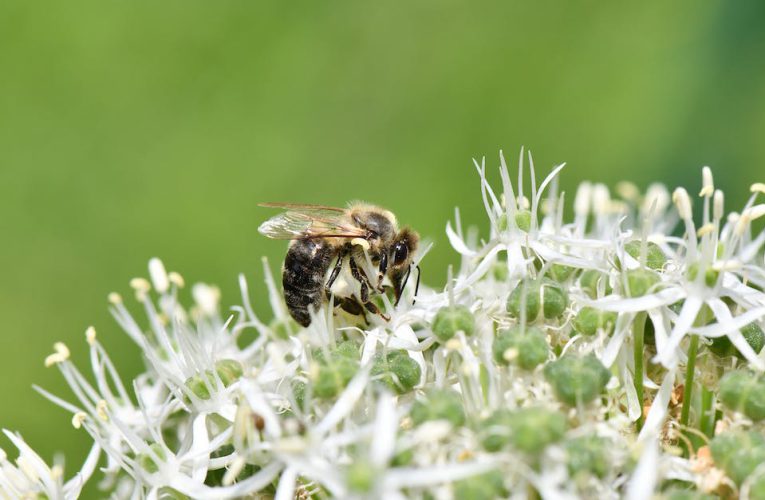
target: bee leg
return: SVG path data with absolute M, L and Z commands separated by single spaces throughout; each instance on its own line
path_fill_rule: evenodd
M 338 276 L 342 268 L 343 261 L 349 250 L 348 247 L 344 247 L 340 252 L 337 258 L 336 264 L 329 277 L 325 285 L 325 293 L 328 299 L 331 295 L 331 288 Z
M 366 284 L 367 286 L 371 287 L 371 285 L 368 278 L 362 269 L 360 269 L 356 263 L 354 258 L 351 256 L 349 259 L 349 265 L 351 274 L 362 286 Z M 362 302 L 367 302 L 363 299 L 362 297 Z
M 354 295 L 350 297 L 346 297 L 341 299 L 338 303 L 343 310 L 348 313 L 352 315 L 362 316 L 368 327 L 369 323 L 365 313 L 364 307 L 362 305 Z
M 361 301 L 369 312 L 373 313 L 378 315 L 386 321 L 390 321 L 390 317 L 383 314 L 375 304 L 369 300 L 369 293 L 368 287 L 366 283 L 361 283 Z

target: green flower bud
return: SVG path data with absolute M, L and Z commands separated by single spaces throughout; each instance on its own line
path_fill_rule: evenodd
M 577 270 L 576 268 L 559 264 L 552 264 L 550 268 L 550 274 L 551 278 L 557 282 L 564 282 L 568 280 Z
M 760 432 L 754 431 L 745 432 L 741 431 L 732 431 L 715 436 L 710 443 L 710 447 L 715 466 L 722 469 L 739 486 L 759 465 L 765 461 L 765 437 Z
M 661 270 L 668 259 L 658 245 L 652 242 L 646 242 L 646 257 L 645 266 L 650 269 L 657 270 Z M 642 242 L 639 240 L 635 240 L 627 243 L 624 248 L 626 253 L 640 262 Z
M 362 460 L 352 461 L 346 472 L 346 479 L 350 490 L 362 493 L 370 492 L 373 488 L 377 472 L 371 464 Z
M 574 330 L 583 335 L 588 336 L 594 335 L 599 329 L 603 329 L 608 334 L 612 333 L 616 322 L 617 316 L 616 312 L 604 311 L 589 307 L 583 307 L 577 314 L 573 321 L 573 326 Z
M 412 390 L 414 386 L 418 384 L 421 376 L 421 370 L 419 364 L 414 360 L 403 350 L 389 351 L 387 355 L 378 354 L 374 357 L 371 375 L 399 394 L 403 394 Z
M 608 275 L 596 270 L 585 270 L 582 274 L 579 280 L 580 287 L 585 294 L 594 299 L 598 297 L 598 290 L 601 285 L 603 286 L 605 295 L 609 295 L 613 292 L 609 282 Z
M 719 276 L 719 271 L 715 270 L 710 266 L 706 266 L 704 274 L 704 278 L 703 280 L 707 287 L 714 287 L 716 283 Z M 694 263 L 689 266 L 688 271 L 688 277 L 689 281 L 695 281 L 698 275 L 699 271 L 699 263 Z
M 507 310 L 513 317 L 520 318 L 523 297 L 525 291 L 525 298 L 526 322 L 534 322 L 541 312 L 545 319 L 552 319 L 560 317 L 568 305 L 568 296 L 566 290 L 551 280 L 543 279 L 541 280 L 532 280 L 519 284 L 510 294 L 507 304 Z
M 436 420 L 447 420 L 455 427 L 461 427 L 465 422 L 465 417 L 461 395 L 452 389 L 433 389 L 427 394 L 424 400 L 417 400 L 413 405 L 411 411 L 411 417 L 414 424 L 419 425 L 425 421 Z
M 455 305 L 453 306 L 446 306 L 439 309 L 433 321 L 432 328 L 434 334 L 440 341 L 444 342 L 452 338 L 458 331 L 462 331 L 468 336 L 473 334 L 475 326 L 475 319 L 468 307 L 461 305 Z
M 505 487 L 503 474 L 497 470 L 493 470 L 483 474 L 472 476 L 454 483 L 454 491 L 453 495 L 455 499 L 488 500 L 492 500 L 498 498 L 503 498 L 507 496 L 508 492 Z
M 584 474 L 589 474 L 598 478 L 604 478 L 610 469 L 610 459 L 608 455 L 608 440 L 597 436 L 582 436 L 571 440 L 565 443 L 565 449 L 567 457 L 567 467 L 571 477 Z
M 743 413 L 748 417 L 754 421 L 759 421 L 765 419 L 765 378 L 742 370 L 726 373 L 720 381 L 719 397 L 723 404 L 729 409 Z
M 154 473 L 160 469 L 155 461 L 154 455 L 148 452 L 138 454 L 138 461 L 141 467 L 149 473 Z M 164 447 L 160 443 L 155 442 L 148 446 L 161 461 L 165 461 L 167 457 Z
M 518 366 L 526 370 L 532 370 L 537 366 L 545 362 L 548 358 L 550 350 L 544 333 L 539 328 L 526 326 L 525 330 L 519 326 L 514 326 L 509 329 L 499 332 L 493 342 L 492 348 L 494 360 L 501 365 L 506 365 L 513 361 L 517 362 Z
M 757 323 L 751 323 L 740 329 L 742 334 L 754 352 L 759 354 L 765 345 L 765 334 Z M 740 352 L 731 342 L 727 336 L 712 338 L 711 343 L 708 347 L 710 351 L 720 357 L 736 356 L 740 359 L 745 359 Z
M 587 404 L 594 400 L 603 390 L 611 377 L 610 371 L 591 353 L 581 358 L 573 355 L 566 355 L 546 365 L 544 370 L 545 378 L 551 385 L 558 399 L 569 406 L 575 406 L 579 403 Z
M 563 414 L 537 407 L 527 407 L 512 412 L 508 418 L 508 425 L 510 429 L 510 444 L 517 450 L 531 454 L 541 453 L 549 444 L 559 441 L 564 436 L 566 429 L 566 420 Z
M 647 269 L 634 269 L 626 271 L 626 281 L 624 289 L 625 294 L 630 297 L 639 297 L 648 293 L 660 280 L 659 276 L 654 272 Z

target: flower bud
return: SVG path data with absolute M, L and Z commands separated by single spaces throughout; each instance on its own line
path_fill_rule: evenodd
M 564 403 L 573 407 L 580 403 L 587 404 L 594 400 L 603 390 L 611 377 L 610 371 L 592 354 L 582 357 L 567 354 L 557 360 L 547 364 L 544 370 L 545 378 L 551 385 L 558 399 Z
M 531 220 L 531 212 L 522 208 L 521 210 L 516 211 L 514 218 L 516 224 L 519 229 L 524 232 L 528 232 L 530 230 Z M 500 232 L 507 230 L 508 226 L 507 214 L 501 214 L 497 220 L 497 227 Z
M 433 321 L 432 328 L 434 334 L 441 342 L 445 342 L 453 337 L 458 331 L 462 331 L 467 336 L 472 335 L 475 327 L 475 319 L 469 308 L 463 305 L 455 305 L 453 306 L 446 306 L 439 309 Z
M 525 295 L 525 304 L 526 322 L 534 322 L 541 313 L 547 319 L 553 319 L 561 316 L 568 305 L 568 295 L 564 288 L 550 280 L 544 279 L 540 280 L 531 280 L 519 284 L 510 294 L 507 304 L 507 310 L 513 317 L 520 318 L 522 303 Z
M 371 375 L 379 380 L 398 394 L 403 394 L 410 391 L 419 383 L 421 375 L 421 369 L 418 363 L 409 356 L 405 350 L 395 350 L 387 352 L 387 355 L 379 354 L 375 355 L 371 371 Z
M 416 400 L 411 409 L 411 417 L 414 424 L 419 425 L 425 421 L 436 420 L 447 420 L 455 427 L 461 427 L 465 422 L 465 415 L 463 407 L 462 399 L 459 393 L 451 389 L 435 389 L 428 392 L 425 398 Z
M 543 332 L 539 328 L 526 326 L 525 330 L 519 326 L 514 326 L 509 329 L 499 332 L 493 342 L 492 349 L 494 360 L 501 365 L 508 365 L 511 360 L 507 353 L 509 349 L 518 354 L 512 358 L 520 367 L 526 370 L 532 370 L 537 366 L 545 362 L 548 358 L 550 350 Z
M 537 407 L 528 407 L 517 410 L 510 414 L 508 422 L 511 431 L 510 442 L 513 447 L 520 451 L 531 454 L 541 453 L 548 445 L 558 441 L 564 436 L 566 429 L 566 417 L 559 412 Z
M 765 378 L 745 371 L 740 370 L 726 373 L 720 381 L 719 398 L 726 407 L 730 409 L 744 414 L 754 421 L 759 421 L 765 419 Z
M 616 312 L 598 310 L 592 307 L 582 307 L 573 320 L 573 327 L 576 332 L 586 336 L 593 336 L 600 328 L 610 335 L 613 331 L 617 317 Z
M 314 351 L 314 358 L 318 365 L 318 369 L 315 373 L 313 379 L 313 394 L 319 398 L 332 398 L 339 394 L 356 374 L 358 370 L 357 352 L 354 345 L 350 342 L 342 343 L 325 358 L 324 352 L 321 350 Z
M 759 432 L 755 431 L 744 432 L 740 431 L 732 431 L 715 436 L 710 443 L 710 447 L 715 466 L 721 469 L 739 486 L 761 463 L 765 462 L 765 436 Z

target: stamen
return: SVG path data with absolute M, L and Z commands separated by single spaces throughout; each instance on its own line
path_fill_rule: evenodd
M 164 294 L 169 288 L 170 282 L 164 265 L 159 258 L 151 258 L 148 267 L 150 277 L 154 287 L 160 294 Z
M 56 342 L 54 345 L 55 352 L 47 356 L 45 360 L 45 367 L 49 367 L 62 362 L 66 361 L 70 356 L 70 351 L 64 343 L 60 342 Z
M 702 170 L 703 187 L 698 195 L 702 197 L 707 197 L 711 196 L 714 192 L 714 187 L 713 178 L 711 170 L 708 166 L 704 166 Z
M 96 339 L 96 331 L 94 327 L 93 326 L 89 326 L 86 330 L 85 335 L 86 333 L 86 339 L 89 345 L 93 345 L 95 343 Z

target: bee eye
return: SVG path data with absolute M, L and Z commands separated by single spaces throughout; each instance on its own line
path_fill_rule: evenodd
M 393 259 L 395 265 L 399 265 L 407 260 L 408 254 L 408 249 L 407 245 L 403 242 L 397 242 L 394 248 L 394 254 Z

